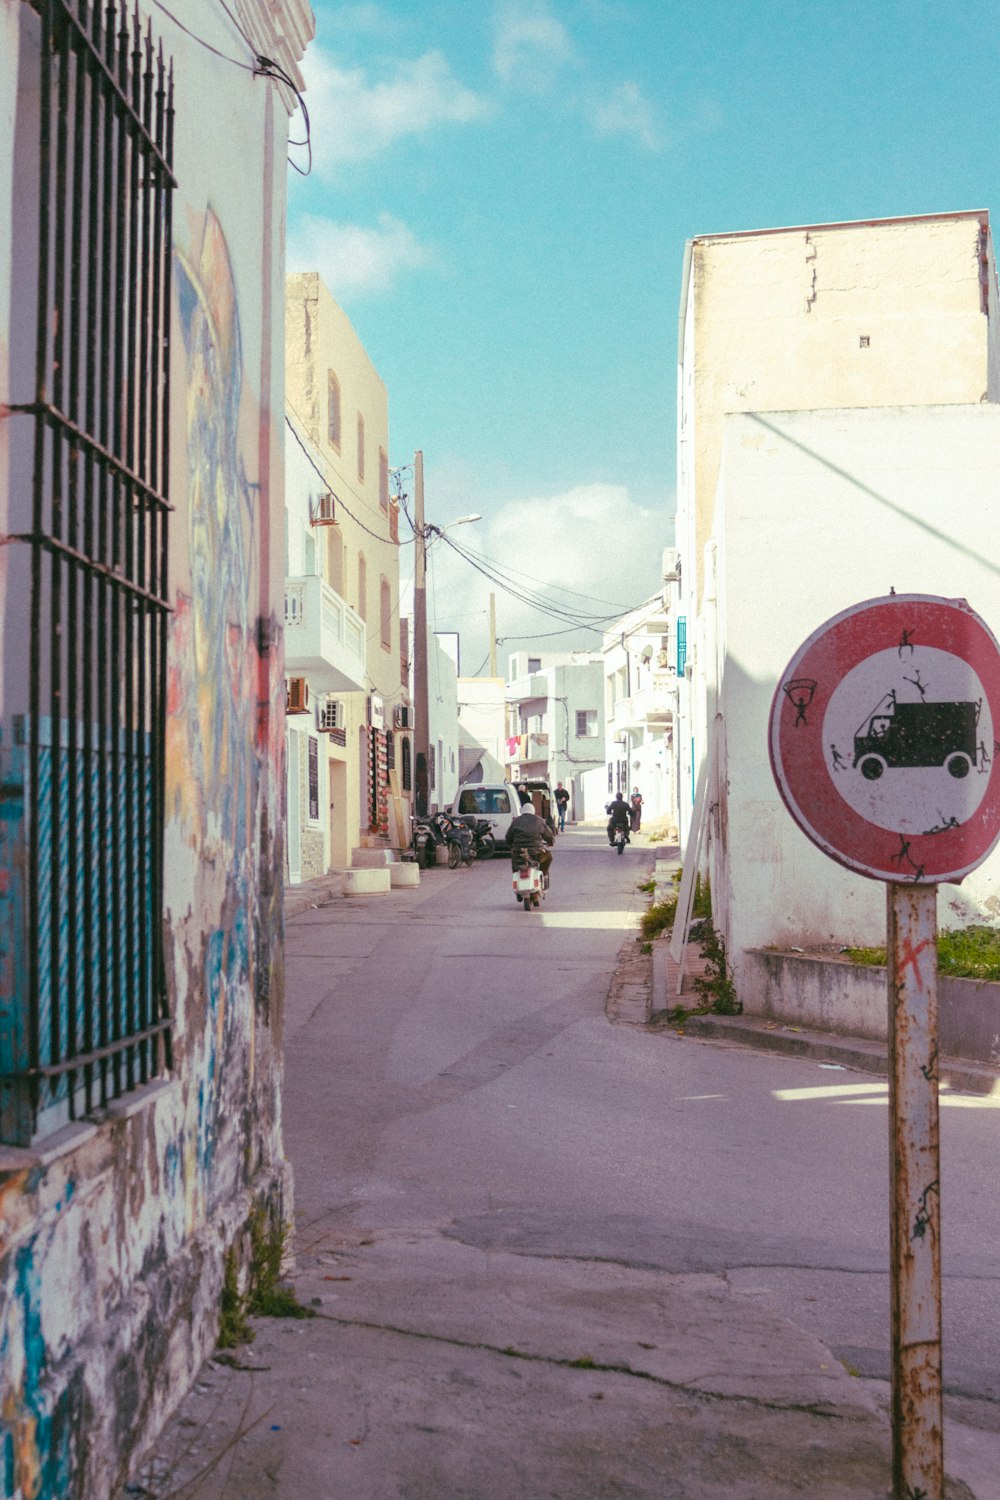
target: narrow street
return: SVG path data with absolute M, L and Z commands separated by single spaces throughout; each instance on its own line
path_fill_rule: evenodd
M 312 1321 L 259 1321 L 256 1342 L 205 1373 L 143 1478 L 147 1494 L 219 1500 L 360 1500 L 533 1497 L 870 1497 L 888 1493 L 888 1433 L 883 1411 L 888 1364 L 886 1108 L 880 1079 L 609 1022 L 604 1011 L 619 949 L 647 899 L 637 890 L 653 859 L 638 841 L 618 860 L 592 827 L 559 838 L 550 894 L 540 913 L 524 914 L 512 899 L 508 861 L 423 873 L 419 889 L 323 905 L 288 923 L 285 1136 L 296 1179 L 297 1293 L 317 1315 Z M 942 1109 L 947 1414 L 946 1467 L 979 1500 L 1000 1496 L 997 1257 L 1000 1211 L 991 1183 L 997 1110 L 963 1095 Z

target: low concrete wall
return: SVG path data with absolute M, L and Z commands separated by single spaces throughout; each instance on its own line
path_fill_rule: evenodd
M 858 1037 L 884 1041 L 887 1037 L 886 968 L 862 966 L 823 956 L 756 950 L 747 950 L 739 997 L 747 1014 Z M 941 976 L 939 980 L 939 1046 L 943 1054 L 995 1065 L 1000 1065 L 1000 984 Z

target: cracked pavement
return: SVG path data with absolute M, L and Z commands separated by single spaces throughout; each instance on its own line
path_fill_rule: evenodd
M 510 898 L 506 862 L 423 874 L 420 889 L 308 910 L 288 924 L 286 1142 L 296 1172 L 296 1293 L 314 1315 L 309 1321 L 256 1320 L 256 1341 L 211 1362 L 134 1480 L 133 1493 L 169 1500 L 584 1500 L 786 1500 L 866 1500 L 889 1495 L 889 1436 L 882 1366 L 887 1346 L 884 1112 L 829 1100 L 797 1102 L 796 1088 L 855 1076 L 611 1022 L 619 951 L 644 903 L 635 890 L 653 862 L 640 846 L 609 860 L 606 839 L 582 830 L 558 839 L 552 893 L 539 914 L 524 915 Z M 997 1500 L 1000 1453 L 994 1395 L 997 1210 L 982 1181 L 992 1116 L 956 1113 L 945 1120 L 945 1223 L 953 1277 L 945 1302 L 953 1390 L 946 1448 L 950 1500 Z

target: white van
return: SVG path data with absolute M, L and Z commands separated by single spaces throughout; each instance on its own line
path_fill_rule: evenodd
M 514 786 L 509 783 L 495 784 L 469 784 L 461 785 L 450 810 L 454 816 L 480 818 L 489 822 L 493 836 L 498 846 L 507 844 L 510 824 L 520 811 L 520 798 Z
M 468 783 L 459 787 L 451 812 L 457 816 L 474 816 L 489 821 L 497 845 L 507 845 L 510 824 L 521 811 L 521 799 L 516 786 L 510 783 L 494 784 L 478 784 Z M 534 810 L 548 822 L 550 828 L 555 832 L 552 795 L 547 782 L 529 778 L 523 783 L 530 793 Z

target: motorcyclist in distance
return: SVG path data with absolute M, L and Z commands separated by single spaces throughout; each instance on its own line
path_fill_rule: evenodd
M 624 794 L 620 790 L 613 801 L 606 808 L 610 816 L 607 829 L 609 845 L 613 847 L 615 843 L 615 830 L 619 827 L 625 828 L 626 834 L 626 842 L 630 841 L 628 837 L 630 825 L 630 809 L 628 804 L 624 799 Z
M 512 820 L 508 835 L 513 871 L 520 867 L 522 851 L 526 851 L 535 857 L 546 881 L 553 855 L 547 846 L 554 844 L 554 835 L 545 820 L 537 815 L 532 804 L 528 802 L 523 805 L 520 814 Z

